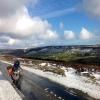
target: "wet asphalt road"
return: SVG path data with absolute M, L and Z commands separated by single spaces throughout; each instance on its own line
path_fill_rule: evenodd
M 84 97 L 76 95 L 74 95 L 68 92 L 66 88 L 65 87 L 51 81 L 45 78 L 38 76 L 37 75 L 32 73 L 25 70 L 23 70 L 23 75 L 20 82 L 20 87 L 21 87 L 19 91 L 24 95 L 23 100 L 88 100 L 84 98 Z M 7 74 L 6 68 L 8 65 L 9 64 L 5 64 L 0 62 L 0 69 L 3 73 L 7 80 L 9 80 L 11 83 L 11 80 L 9 76 Z M 19 94 L 22 96 L 20 93 Z M 16 90 L 18 90 L 17 88 Z

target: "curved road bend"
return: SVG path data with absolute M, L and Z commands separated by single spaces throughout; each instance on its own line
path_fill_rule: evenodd
M 84 98 L 86 97 L 77 96 L 79 95 L 74 95 L 68 92 L 65 87 L 51 81 L 45 78 L 44 78 L 32 73 L 25 70 L 23 70 L 23 77 L 21 81 L 21 87 L 20 92 L 26 97 L 22 97 L 23 99 L 24 100 L 88 100 L 86 99 Z M 9 64 L 1 63 L 0 61 L 0 69 L 3 73 L 6 78 L 11 82 L 11 80 L 7 74 L 6 68 L 8 65 Z M 19 94 L 22 96 L 20 93 Z

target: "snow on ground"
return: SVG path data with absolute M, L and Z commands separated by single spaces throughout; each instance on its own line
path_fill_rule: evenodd
M 65 72 L 66 76 L 67 77 L 63 77 L 59 75 L 54 74 L 50 72 L 43 72 L 43 71 L 30 68 L 26 67 L 24 67 L 22 68 L 28 71 L 32 72 L 43 77 L 45 77 L 53 81 L 61 84 L 65 86 L 70 88 L 74 88 L 80 90 L 81 90 L 85 93 L 86 93 L 92 97 L 98 99 L 100 99 L 100 86 L 92 83 L 92 81 L 85 77 L 79 76 L 74 73 L 74 69 L 70 68 L 68 69 L 71 71 L 66 72 L 68 71 Z
M 47 64 L 45 63 L 42 63 L 38 65 L 42 66 L 45 66 Z
M 20 96 L 19 96 L 15 90 L 11 85 L 5 78 L 0 71 L 0 100 L 22 100 Z
M 28 71 L 36 74 L 40 76 L 45 77 L 53 81 L 61 84 L 65 86 L 70 88 L 74 88 L 80 90 L 81 90 L 85 93 L 86 93 L 92 97 L 98 99 L 100 99 L 100 81 L 99 79 L 98 84 L 93 83 L 93 79 L 92 81 L 90 78 L 82 76 L 80 76 L 76 74 L 75 75 L 75 70 L 72 68 L 68 68 L 67 71 L 65 67 L 65 73 L 66 77 L 62 77 L 61 75 L 57 75 L 51 72 L 44 72 L 41 70 L 31 68 L 23 66 L 23 70 L 24 69 Z M 99 78 L 99 73 L 98 76 Z M 96 76 L 97 78 L 97 75 Z
M 98 73 L 93 73 L 93 74 L 97 80 L 100 80 L 100 73 L 96 74 Z

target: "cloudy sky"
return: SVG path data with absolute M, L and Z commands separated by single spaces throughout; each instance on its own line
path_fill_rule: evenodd
M 100 39 L 99 41 L 100 33 L 100 0 L 0 0 L 0 48 L 24 48 L 41 46 L 54 45 L 77 45 L 100 44 Z

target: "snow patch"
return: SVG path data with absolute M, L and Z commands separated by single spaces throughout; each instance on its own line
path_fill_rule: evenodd
M 40 63 L 42 64 L 38 64 L 41 66 L 46 66 L 46 63 Z
M 0 100 L 22 100 L 20 96 L 19 96 L 15 90 L 11 85 L 4 77 L 0 71 Z
M 100 74 L 94 73 L 93 76 L 98 80 L 100 80 Z

